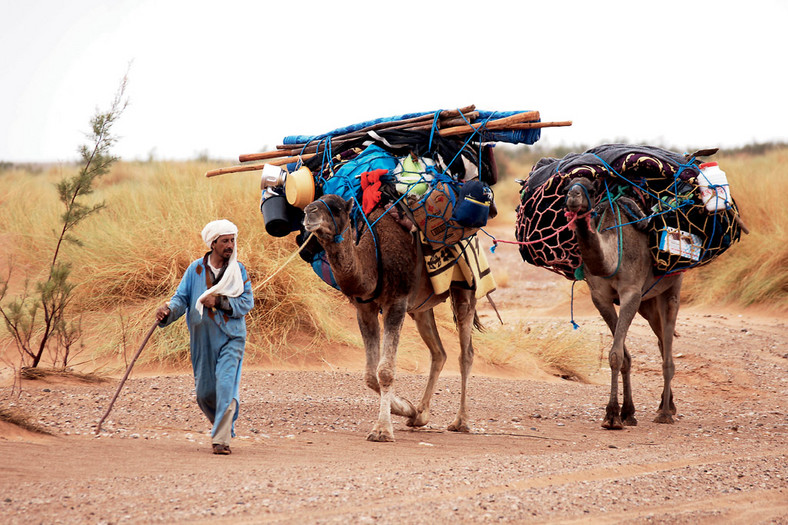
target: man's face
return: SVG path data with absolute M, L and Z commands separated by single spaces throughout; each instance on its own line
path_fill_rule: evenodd
M 213 251 L 222 257 L 225 261 L 229 260 L 233 252 L 235 245 L 235 236 L 230 234 L 231 235 L 224 235 L 220 236 L 213 242 L 212 247 Z

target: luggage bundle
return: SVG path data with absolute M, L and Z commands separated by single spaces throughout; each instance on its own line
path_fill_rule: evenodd
M 520 252 L 525 261 L 573 279 L 582 262 L 574 235 L 567 227 L 569 219 L 564 216 L 566 190 L 572 178 L 583 177 L 598 181 L 603 189 L 596 198 L 614 200 L 624 194 L 639 204 L 647 222 L 655 271 L 659 274 L 668 274 L 707 264 L 720 255 L 739 239 L 743 228 L 735 201 L 731 197 L 727 179 L 716 163 L 702 163 L 697 157 L 712 155 L 718 150 L 703 150 L 687 156 L 655 147 L 608 144 L 591 149 L 581 154 L 570 154 L 562 159 L 546 158 L 538 162 L 522 185 L 521 202 L 517 209 L 516 238 L 521 243 Z M 633 216 L 621 223 L 636 221 Z
M 454 244 L 473 235 L 484 224 L 494 207 L 491 188 L 497 177 L 492 145 L 496 142 L 531 145 L 539 139 L 541 127 L 569 126 L 572 122 L 541 122 L 537 111 L 511 112 L 482 111 L 470 106 L 465 108 L 408 114 L 368 121 L 312 136 L 289 136 L 273 151 L 239 156 L 242 162 L 263 160 L 266 164 L 248 164 L 211 171 L 207 176 L 240 171 L 263 170 L 261 208 L 268 233 L 275 236 L 284 236 L 301 229 L 302 207 L 325 194 L 336 194 L 346 199 L 355 199 L 359 206 L 354 206 L 353 219 L 358 225 L 375 208 L 397 206 L 420 231 L 424 242 L 436 247 Z

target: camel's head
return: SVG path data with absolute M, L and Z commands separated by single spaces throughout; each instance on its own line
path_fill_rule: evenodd
M 581 214 L 586 212 L 593 208 L 597 191 L 595 184 L 585 177 L 578 177 L 571 180 L 566 191 L 566 207 L 567 211 Z
M 320 242 L 340 242 L 350 223 L 350 211 L 354 201 L 347 201 L 336 195 L 325 195 L 309 204 L 305 208 L 304 226 L 307 232 L 314 232 Z

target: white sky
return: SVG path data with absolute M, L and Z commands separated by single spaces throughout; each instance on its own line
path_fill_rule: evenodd
M 754 142 L 788 141 L 788 102 L 786 96 L 788 37 L 788 2 L 782 1 L 540 1 L 301 1 L 51 0 L 0 0 L 0 161 L 74 161 L 96 108 L 107 109 L 127 68 L 129 106 L 114 129 L 120 140 L 113 151 L 125 159 L 186 159 L 201 153 L 235 162 L 238 155 L 271 148 L 289 134 L 316 134 L 360 121 L 410 112 L 452 108 L 473 104 L 487 110 L 540 110 L 543 121 L 573 120 L 573 127 L 544 129 L 540 145 L 590 145 L 621 140 L 680 148 L 738 146 Z

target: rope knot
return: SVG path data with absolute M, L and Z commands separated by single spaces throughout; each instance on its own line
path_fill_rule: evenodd
M 576 231 L 576 222 L 578 215 L 576 212 L 570 211 L 565 211 L 564 215 L 568 221 L 567 227 L 572 231 Z

